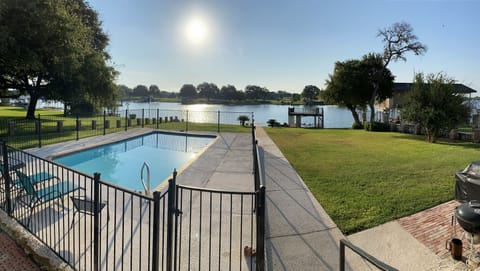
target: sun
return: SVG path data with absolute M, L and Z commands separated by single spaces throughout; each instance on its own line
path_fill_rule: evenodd
M 207 41 L 209 33 L 209 28 L 207 23 L 203 18 L 199 17 L 191 17 L 186 23 L 184 29 L 184 34 L 187 41 L 194 45 L 199 45 L 203 44 Z

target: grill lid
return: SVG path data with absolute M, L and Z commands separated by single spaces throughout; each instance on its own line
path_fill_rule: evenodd
M 468 202 L 464 203 L 456 208 L 456 216 L 459 223 L 467 232 L 476 233 L 480 233 L 480 201 L 473 200 Z

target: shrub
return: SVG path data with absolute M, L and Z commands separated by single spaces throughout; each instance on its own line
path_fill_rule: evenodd
M 280 123 L 278 122 L 274 119 L 270 119 L 267 121 L 268 125 L 268 126 L 272 127 L 276 127 L 280 126 Z
M 136 114 L 129 114 L 129 118 L 132 119 L 136 119 Z
M 366 122 L 365 125 L 365 130 L 369 131 L 382 132 L 390 131 L 390 127 L 388 123 L 379 122 L 375 122 L 371 123 L 370 122 Z
M 361 124 L 355 123 L 355 121 L 352 125 L 352 129 L 363 129 L 363 125 Z

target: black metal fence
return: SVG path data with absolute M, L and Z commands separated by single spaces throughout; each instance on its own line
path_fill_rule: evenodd
M 103 114 L 86 116 L 78 115 L 65 117 L 60 115 L 38 115 L 34 120 L 20 119 L 8 119 L 0 122 L 0 137 L 7 141 L 9 145 L 23 149 L 42 146 L 63 141 L 76 140 L 86 137 L 101 135 L 122 131 L 126 131 L 133 128 L 144 128 L 144 127 L 185 132 L 192 131 L 212 131 L 216 132 L 229 131 L 232 125 L 238 126 L 240 122 L 238 118 L 243 115 L 248 117 L 248 119 L 253 120 L 253 112 L 238 112 L 204 111 L 149 109 L 139 109 L 137 110 L 127 110 L 113 113 L 104 111 Z
M 9 146 L 3 141 L 0 150 L 1 156 L 0 207 L 76 270 L 228 270 L 260 270 L 264 270 L 264 215 L 265 189 L 261 176 L 254 128 L 252 128 L 255 184 L 256 192 L 223 191 L 176 185 L 176 171 L 169 181 L 168 190 L 147 195 L 134 192 L 101 180 L 99 172 L 90 176 Z

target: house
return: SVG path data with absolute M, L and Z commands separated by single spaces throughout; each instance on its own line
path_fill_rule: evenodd
M 400 118 L 400 109 L 405 99 L 405 95 L 412 87 L 414 83 L 394 83 L 393 89 L 392 93 L 393 93 L 392 97 L 387 99 L 383 102 L 377 105 L 377 112 L 383 112 L 382 116 L 387 114 L 388 114 L 390 120 L 395 120 Z M 469 97 L 470 99 L 472 93 L 476 93 L 477 91 L 471 88 L 459 83 L 455 83 L 453 86 L 455 92 Z M 384 116 L 381 117 L 381 119 L 385 121 Z

